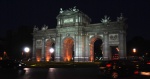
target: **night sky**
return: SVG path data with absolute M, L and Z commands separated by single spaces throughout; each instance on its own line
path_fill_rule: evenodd
M 105 15 L 109 16 L 112 21 L 116 21 L 116 18 L 121 15 L 119 14 L 122 13 L 127 19 L 128 26 L 127 33 L 127 40 L 129 40 L 135 37 L 136 36 L 141 36 L 146 39 L 150 39 L 150 1 L 148 0 L 0 0 L 0 37 L 4 37 L 5 36 L 7 31 L 10 30 L 15 30 L 20 27 L 22 26 L 32 28 L 33 28 L 35 24 L 39 28 L 45 24 L 48 25 L 48 29 L 57 27 L 56 26 L 56 18 L 59 13 L 61 7 L 64 10 L 71 8 L 75 7 L 74 6 L 81 11 L 89 16 L 92 20 L 91 24 L 92 23 L 99 23 L 104 16 Z

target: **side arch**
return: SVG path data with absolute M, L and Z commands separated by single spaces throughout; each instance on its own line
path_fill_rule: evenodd
M 101 42 L 100 46 L 97 48 L 101 49 L 101 53 L 103 54 L 102 48 L 103 46 L 103 40 L 101 36 L 94 36 L 90 38 L 89 45 L 89 52 L 90 50 L 89 54 L 89 58 L 90 60 L 88 61 L 94 62 L 92 61 L 96 61 L 96 53 L 94 49 L 95 48 L 94 45 L 95 47 L 95 42 L 98 40 L 102 41 Z M 99 60 L 99 57 L 98 58 Z
M 54 58 L 54 52 L 52 52 L 51 53 L 50 48 L 53 48 L 55 52 L 55 41 L 51 39 L 49 39 L 45 41 L 45 60 L 48 61 L 55 61 L 53 60 Z

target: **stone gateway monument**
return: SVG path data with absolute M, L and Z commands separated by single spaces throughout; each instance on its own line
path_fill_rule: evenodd
M 88 16 L 74 7 L 67 10 L 63 10 L 61 7 L 59 14 L 56 18 L 57 18 L 57 24 L 56 29 L 48 29 L 48 25 L 44 25 L 40 30 L 37 26 L 34 27 L 33 32 L 33 47 L 32 60 L 39 61 L 48 61 L 63 62 L 67 62 L 71 61 L 76 62 L 93 62 L 97 60 L 103 59 L 104 60 L 121 59 L 126 58 L 126 34 L 127 24 L 125 23 L 125 19 L 122 14 L 119 16 L 115 22 L 111 22 L 110 17 L 109 17 L 105 15 L 104 18 L 100 19 L 100 23 L 90 24 L 91 20 Z M 50 51 L 50 49 L 54 49 L 54 51 Z

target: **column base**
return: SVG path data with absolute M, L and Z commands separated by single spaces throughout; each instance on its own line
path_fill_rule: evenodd
M 32 57 L 32 61 L 36 61 L 36 58 L 34 57 Z
M 109 60 L 109 58 L 107 57 L 103 57 L 103 60 Z
M 128 59 L 125 57 L 120 57 L 120 59 Z
M 89 62 L 89 57 L 74 57 L 74 62 Z
M 55 62 L 60 62 L 60 57 L 55 57 L 55 61 L 54 59 Z
M 41 61 L 45 61 L 45 58 L 43 57 L 42 56 Z

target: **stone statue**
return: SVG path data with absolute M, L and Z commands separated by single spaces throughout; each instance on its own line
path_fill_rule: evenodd
M 36 28 L 36 24 L 33 29 L 33 31 L 38 31 L 39 30 L 37 26 Z
M 73 9 L 73 11 L 76 11 L 76 6 L 74 6 Z
M 123 16 L 122 12 L 120 15 L 120 17 L 117 17 L 117 22 L 124 21 L 125 19 Z
M 106 17 L 108 16 L 106 15 L 105 14 L 104 19 L 101 20 L 102 23 L 109 23 L 110 21 L 110 17 Z
M 80 10 L 76 9 L 76 5 L 75 7 L 74 5 L 73 10 L 74 12 L 78 12 Z
M 63 9 L 61 7 L 60 9 L 60 13 L 63 13 Z
M 70 11 L 73 11 L 72 8 L 69 8 Z
M 48 29 L 48 25 L 47 27 L 44 23 L 44 26 L 40 29 L 43 30 L 47 30 Z
M 75 8 L 77 7 L 75 6 L 72 8 L 67 9 L 69 10 L 62 10 L 64 9 L 60 8 L 60 13 L 67 12 L 78 12 L 80 10 Z

